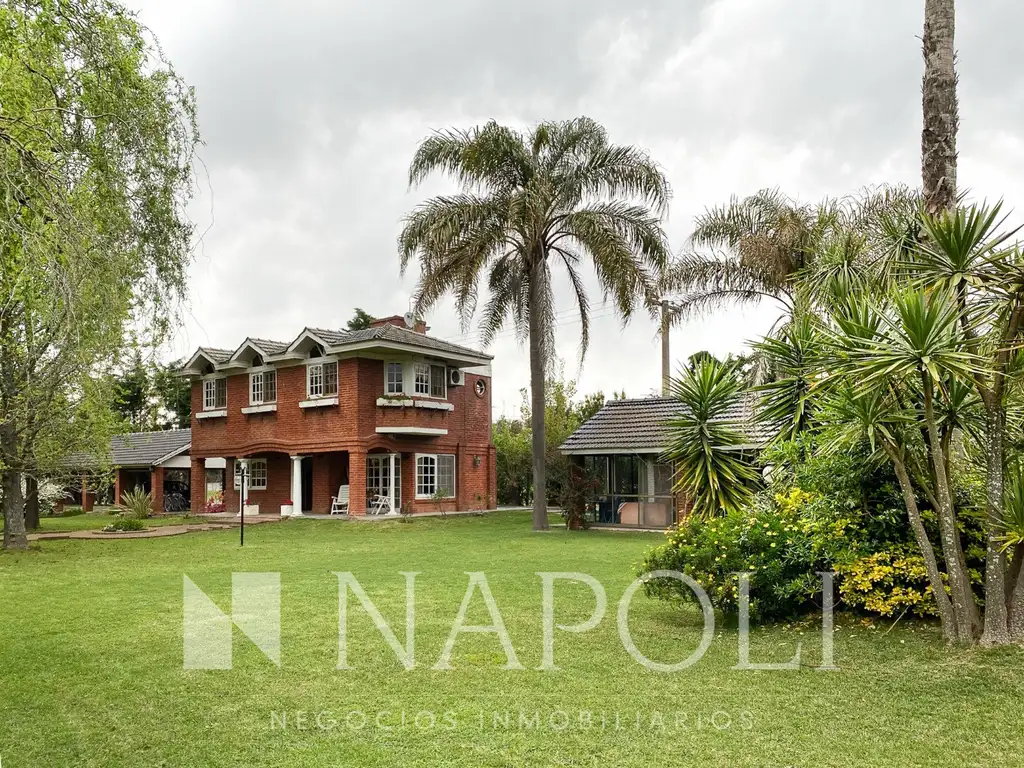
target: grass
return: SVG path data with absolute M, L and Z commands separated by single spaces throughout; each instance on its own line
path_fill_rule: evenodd
M 625 652 L 616 632 L 615 610 L 634 566 L 658 535 L 602 532 L 531 534 L 527 513 L 503 513 L 484 518 L 452 518 L 366 524 L 303 520 L 252 527 L 241 550 L 236 530 L 135 541 L 48 541 L 29 552 L 0 556 L 0 759 L 4 766 L 466 766 L 975 766 L 1019 763 L 1019 704 L 1024 693 L 1024 652 L 946 650 L 931 625 L 902 623 L 871 629 L 841 618 L 834 647 L 839 672 L 818 672 L 819 636 L 815 626 L 756 630 L 751 641 L 753 661 L 786 661 L 803 642 L 803 668 L 792 672 L 736 671 L 737 634 L 720 627 L 703 661 L 679 673 L 650 673 Z M 282 664 L 279 669 L 235 629 L 233 670 L 183 670 L 182 589 L 184 573 L 225 610 L 230 606 L 232 571 L 280 571 Z M 589 572 L 608 592 L 608 613 L 597 629 L 584 634 L 556 633 L 556 672 L 541 672 L 541 587 L 536 571 Z M 338 571 L 353 572 L 402 641 L 404 634 L 404 571 L 420 571 L 416 584 L 416 669 L 405 671 L 355 600 L 349 610 L 349 670 L 337 670 Z M 460 635 L 451 671 L 433 671 L 469 582 L 465 571 L 485 571 L 524 671 L 503 671 L 506 657 L 493 634 Z M 700 638 L 699 617 L 640 595 L 634 601 L 629 623 L 638 647 L 652 658 L 671 662 L 689 656 Z M 555 609 L 558 623 L 577 623 L 588 617 L 594 601 L 586 588 L 559 582 Z M 471 623 L 490 623 L 478 592 L 467 616 Z M 288 728 L 275 727 L 274 714 L 287 713 Z
M 54 516 L 45 516 L 40 518 L 40 527 L 38 531 L 29 531 L 42 533 L 49 532 L 62 532 L 86 530 L 98 530 L 114 522 L 119 518 L 102 512 L 95 512 L 66 517 Z M 145 526 L 150 527 L 209 522 L 202 518 L 190 517 L 185 517 L 181 515 L 162 515 L 145 519 Z

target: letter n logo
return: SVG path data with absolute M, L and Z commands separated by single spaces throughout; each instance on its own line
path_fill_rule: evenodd
M 183 617 L 184 669 L 232 669 L 232 624 L 257 646 L 264 655 L 280 668 L 280 573 L 233 573 L 232 578 L 232 595 L 231 616 L 226 615 L 186 574 L 183 578 Z

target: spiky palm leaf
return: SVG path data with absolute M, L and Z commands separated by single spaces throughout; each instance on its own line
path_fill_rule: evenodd
M 753 346 L 774 374 L 774 379 L 757 388 L 761 395 L 759 418 L 773 426 L 779 439 L 789 440 L 805 430 L 812 424 L 812 387 L 819 376 L 821 351 L 819 333 L 812 317 L 805 314 L 791 321 L 776 337 L 767 337 Z
M 405 219 L 399 242 L 402 272 L 417 258 L 422 270 L 415 294 L 417 312 L 424 312 L 448 294 L 453 296 L 464 327 L 470 326 L 485 281 L 487 297 L 482 309 L 481 338 L 486 346 L 510 320 L 520 339 L 530 341 L 533 434 L 536 455 L 544 455 L 543 388 L 546 367 L 554 360 L 555 303 L 551 285 L 552 270 L 559 267 L 568 274 L 581 320 L 580 361 L 588 349 L 590 300 L 580 271 L 586 262 L 592 266 L 605 299 L 610 299 L 624 320 L 641 308 L 656 312 L 659 284 L 669 255 L 660 219 L 672 193 L 663 171 L 639 148 L 611 144 L 604 129 L 593 120 L 583 117 L 563 122 L 544 122 L 526 134 L 493 122 L 475 128 L 439 132 L 422 142 L 408 170 L 411 187 L 438 173 L 452 177 L 463 188 L 460 194 L 436 197 L 417 206 Z M 534 527 L 547 528 L 543 458 L 535 461 Z
M 744 397 L 741 383 L 732 366 L 721 363 L 713 358 L 703 358 L 691 369 L 685 369 L 671 382 L 670 393 L 680 404 L 680 414 L 669 422 L 669 447 L 663 458 L 676 466 L 678 479 L 676 489 L 685 493 L 694 504 L 694 514 L 708 516 L 740 509 L 751 499 L 758 474 L 754 468 L 735 448 L 749 442 L 742 430 L 742 424 L 730 418 Z

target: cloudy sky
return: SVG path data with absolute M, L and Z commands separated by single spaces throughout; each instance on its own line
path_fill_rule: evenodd
M 418 141 L 436 129 L 477 124 L 491 118 L 523 127 L 539 120 L 589 115 L 606 125 L 614 142 L 643 145 L 666 170 L 675 191 L 667 225 L 674 251 L 684 247 L 695 214 L 726 199 L 774 186 L 806 202 L 884 182 L 919 183 L 922 0 L 543 0 L 500 3 L 483 0 L 131 0 L 183 76 L 197 89 L 206 178 L 191 213 L 204 235 L 192 270 L 189 320 L 164 356 L 182 354 L 201 344 L 233 348 L 248 335 L 289 340 L 304 326 L 342 327 L 356 305 L 377 316 L 405 312 L 417 275 L 400 276 L 395 242 L 403 214 L 428 195 L 447 189 L 441 181 L 409 192 L 405 172 Z M 1024 82 L 1010 33 L 1024 15 L 1015 0 L 972 0 L 959 3 L 957 39 L 961 84 L 960 183 L 977 197 L 1003 198 L 1024 216 L 1024 146 L 1018 134 Z M 564 290 L 557 338 L 566 376 L 579 379 L 579 389 L 645 395 L 659 385 L 659 350 L 655 324 L 641 316 L 624 329 L 609 309 L 594 308 L 594 340 L 582 370 L 576 366 L 579 322 Z M 774 309 L 724 312 L 672 332 L 675 360 L 705 348 L 720 355 L 740 350 L 772 322 Z M 493 344 L 495 410 L 514 413 L 528 379 L 526 356 L 509 331 Z M 448 306 L 428 315 L 433 334 L 474 345 Z

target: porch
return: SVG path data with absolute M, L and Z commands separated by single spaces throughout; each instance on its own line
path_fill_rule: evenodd
M 674 472 L 672 465 L 658 461 L 658 454 L 624 453 L 581 455 L 574 457 L 583 468 L 591 484 L 585 511 L 585 516 L 591 525 L 651 529 L 663 529 L 672 526 L 686 510 L 673 490 Z
M 325 516 L 335 514 L 384 516 L 400 514 L 453 513 L 458 509 L 473 511 L 487 509 L 491 495 L 488 481 L 490 461 L 476 453 L 464 457 L 456 453 L 430 453 L 414 450 L 401 451 L 379 449 L 368 451 L 339 451 L 293 455 L 277 452 L 255 453 L 249 456 L 224 458 L 223 494 L 226 511 L 236 513 L 245 501 L 250 514 L 282 514 Z M 217 459 L 195 459 L 193 471 L 201 477 Z M 209 497 L 209 488 L 198 491 Z

